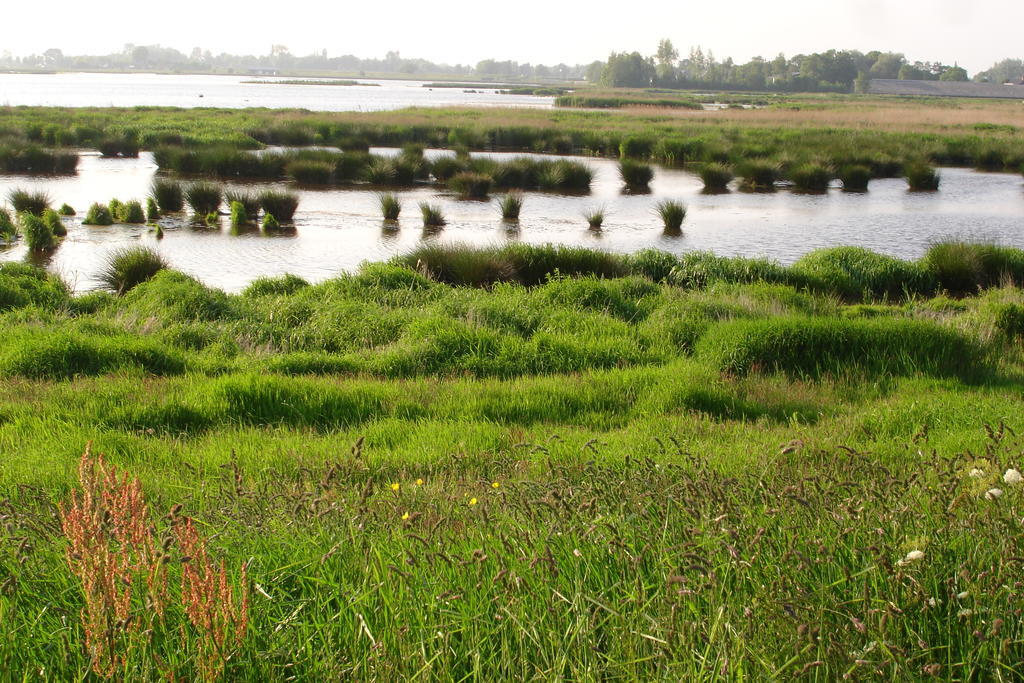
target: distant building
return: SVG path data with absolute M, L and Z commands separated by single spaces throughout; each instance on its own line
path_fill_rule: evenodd
M 267 76 L 275 76 L 279 75 L 279 70 L 275 68 L 267 67 L 249 67 L 247 70 L 248 74 L 252 75 Z
M 871 79 L 867 92 L 871 94 L 917 96 L 1019 99 L 1024 100 L 1024 84 L 1018 83 L 997 84 L 954 81 L 936 81 L 885 79 Z

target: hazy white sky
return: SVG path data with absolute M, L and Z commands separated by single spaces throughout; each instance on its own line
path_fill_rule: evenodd
M 70 54 L 95 54 L 119 51 L 125 43 L 168 45 L 188 53 L 195 46 L 215 52 L 267 54 L 271 44 L 285 44 L 297 56 L 326 48 L 329 55 L 354 54 L 360 57 L 382 57 L 390 49 L 440 62 L 473 64 L 488 57 L 536 63 L 583 63 L 605 58 L 610 50 L 653 53 L 659 38 L 670 38 L 683 54 L 694 44 L 712 50 L 716 57 L 745 61 L 756 55 L 771 57 L 781 51 L 789 55 L 836 48 L 903 51 L 911 60 L 958 62 L 972 73 L 1006 57 L 1024 57 L 1024 0 L 791 0 L 777 4 L 758 0 L 585 3 L 537 0 L 497 3 L 464 0 L 357 2 L 175 0 L 171 2 L 114 0 L 90 2 L 62 1 L 6 3 L 0 48 L 21 55 L 56 47 Z

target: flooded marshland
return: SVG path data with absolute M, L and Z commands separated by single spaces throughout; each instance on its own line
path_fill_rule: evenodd
M 395 191 L 403 206 L 398 224 L 384 223 L 378 207 L 377 188 L 358 185 L 322 189 L 296 188 L 285 183 L 225 184 L 225 188 L 286 188 L 298 192 L 300 202 L 293 230 L 269 234 L 254 228 L 240 232 L 233 231 L 225 214 L 215 228 L 194 222 L 187 213 L 160 219 L 166 236 L 158 241 L 151 228 L 141 225 L 83 226 L 80 221 L 91 203 L 145 198 L 158 169 L 149 152 L 136 159 L 107 159 L 83 153 L 76 176 L 47 178 L 0 175 L 0 197 L 17 187 L 47 191 L 55 206 L 68 202 L 79 214 L 65 220 L 69 233 L 52 255 L 33 256 L 22 243 L 0 248 L 0 260 L 33 260 L 64 276 L 79 292 L 98 287 L 96 277 L 109 251 L 134 244 L 151 244 L 175 267 L 211 285 L 236 292 L 258 276 L 294 273 L 314 282 L 369 261 L 381 261 L 425 243 L 499 244 L 511 241 L 567 244 L 627 253 L 652 247 L 677 254 L 706 249 L 722 255 L 765 256 L 788 264 L 813 249 L 850 244 L 908 259 L 919 257 L 931 243 L 952 237 L 991 241 L 1024 248 L 1024 186 L 1019 175 L 986 173 L 956 168 L 942 168 L 939 192 L 910 193 L 903 179 L 875 179 L 867 193 L 845 193 L 836 187 L 823 194 L 801 194 L 785 189 L 770 193 L 703 194 L 701 180 L 691 171 L 657 167 L 649 194 L 624 194 L 615 160 L 564 156 L 587 164 L 595 175 L 589 195 L 564 195 L 528 191 L 518 223 L 502 222 L 494 193 L 489 201 L 462 200 L 442 187 L 427 184 Z M 680 234 L 666 234 L 653 207 L 661 199 L 681 200 L 689 209 Z M 423 200 L 440 205 L 447 223 L 443 228 L 424 231 L 417 206 Z M 604 207 L 606 216 L 602 230 L 590 230 L 583 212 Z M 451 153 L 428 149 L 429 158 Z M 491 154 L 498 159 L 524 155 Z M 398 150 L 374 149 L 376 153 L 389 154 Z

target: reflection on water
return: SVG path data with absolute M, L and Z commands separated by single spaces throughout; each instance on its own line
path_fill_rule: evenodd
M 494 90 L 474 90 L 468 93 L 462 88 L 426 88 L 423 81 L 359 79 L 358 86 L 262 84 L 245 82 L 257 79 L 247 76 L 81 73 L 53 74 L 0 74 L 0 104 L 5 106 L 126 107 L 144 106 L 242 108 L 256 107 L 302 109 L 317 111 L 381 111 L 412 107 L 486 106 L 552 108 L 554 98 L 500 94 Z M 261 77 L 257 80 L 287 80 Z
M 83 156 L 77 176 L 46 179 L 0 176 L 0 197 L 14 187 L 46 189 L 55 204 L 70 203 L 80 214 L 68 221 L 68 236 L 52 256 L 30 257 L 23 244 L 0 248 L 0 260 L 42 259 L 41 264 L 61 274 L 79 291 L 99 286 L 95 278 L 107 253 L 116 248 L 139 243 L 152 245 L 174 266 L 214 286 L 237 292 L 257 276 L 295 273 L 314 282 L 369 261 L 381 261 L 425 243 L 499 244 L 513 241 L 569 244 L 625 252 L 654 247 L 676 253 L 707 249 L 723 255 L 766 256 L 788 264 L 816 247 L 856 245 L 905 258 L 917 258 L 935 240 L 952 237 L 986 239 L 1024 248 L 1024 186 L 1019 175 L 981 173 L 964 169 L 942 169 L 942 188 L 936 193 L 909 193 L 902 179 L 873 180 L 868 193 L 845 193 L 835 188 L 824 194 L 798 194 L 794 192 L 703 194 L 700 180 L 688 171 L 658 168 L 648 195 L 622 194 L 615 161 L 582 158 L 596 173 L 591 195 L 576 197 L 527 192 L 518 225 L 503 222 L 496 202 L 460 201 L 435 187 L 423 186 L 396 192 L 404 208 L 397 225 L 382 222 L 375 192 L 361 188 L 301 189 L 295 230 L 266 233 L 252 228 L 233 232 L 224 216 L 219 229 L 193 223 L 186 215 L 162 220 L 165 236 L 160 242 L 146 226 L 81 226 L 80 219 L 91 202 L 145 197 L 156 169 L 148 153 L 138 159 L 122 160 Z M 665 198 L 680 199 L 689 207 L 681 233 L 666 235 L 654 210 L 654 203 Z M 422 200 L 439 204 L 448 223 L 443 228 L 423 230 L 417 206 Z M 607 214 L 601 230 L 591 230 L 582 214 L 603 204 Z M 264 182 L 256 188 L 285 186 Z

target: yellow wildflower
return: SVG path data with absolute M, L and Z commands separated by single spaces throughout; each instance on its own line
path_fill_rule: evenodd
M 492 488 L 496 489 L 500 487 L 500 483 L 498 481 L 494 481 L 491 485 Z
M 470 499 L 468 504 L 471 506 L 473 506 L 477 504 L 477 502 L 478 502 L 476 497 L 474 497 Z
M 391 490 L 396 492 L 400 490 L 400 483 L 396 482 L 395 482 L 390 485 Z
M 417 486 L 421 486 L 424 484 L 424 480 L 422 478 L 418 478 L 415 483 L 416 483 Z
M 402 515 L 401 519 L 404 520 L 408 520 L 410 517 L 409 511 L 408 513 L 407 511 Z

